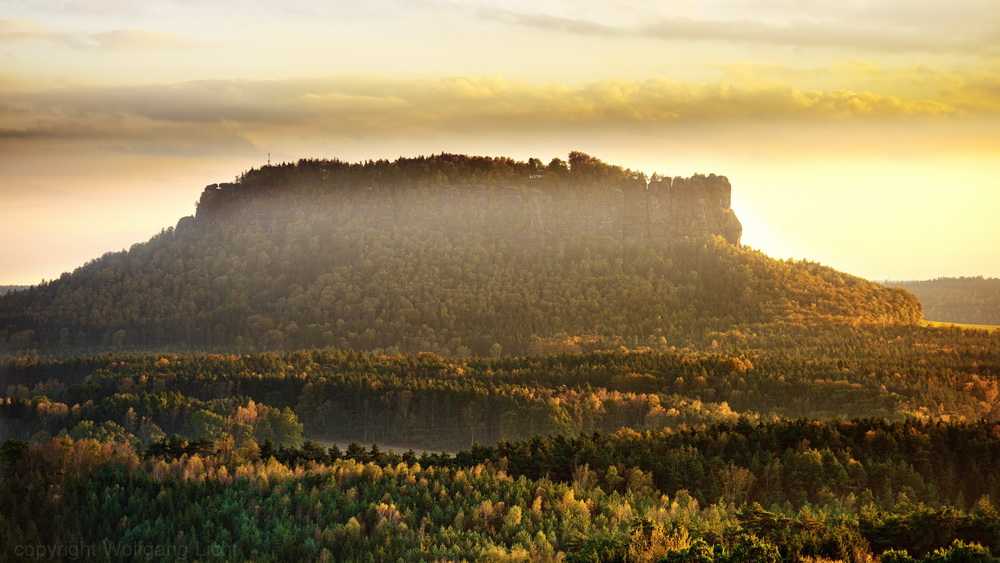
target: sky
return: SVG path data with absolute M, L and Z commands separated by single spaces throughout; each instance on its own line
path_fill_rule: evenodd
M 91 259 L 142 242 L 192 212 L 203 187 L 266 163 L 332 157 L 351 161 L 446 152 L 550 160 L 576 150 L 633 170 L 675 176 L 715 173 L 730 178 L 735 208 L 744 225 L 744 243 L 777 258 L 806 259 L 877 281 L 1000 274 L 1000 5 L 994 0 L 676 0 L 468 1 L 403 0 L 0 0 L 0 284 L 34 284 L 72 270 Z

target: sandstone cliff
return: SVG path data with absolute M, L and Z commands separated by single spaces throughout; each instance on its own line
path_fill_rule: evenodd
M 178 232 L 192 232 L 199 223 L 233 217 L 266 225 L 276 220 L 290 220 L 298 208 L 324 206 L 382 225 L 402 224 L 455 234 L 477 229 L 494 237 L 514 238 L 541 245 L 570 237 L 604 237 L 661 244 L 687 237 L 720 236 L 733 245 L 740 245 L 742 226 L 731 206 L 731 185 L 726 177 L 717 175 L 647 179 L 643 176 L 595 161 L 602 174 L 549 167 L 549 171 L 530 168 L 484 178 L 480 175 L 464 175 L 449 168 L 450 175 L 441 173 L 439 156 L 430 158 L 428 167 L 387 178 L 388 173 L 346 174 L 337 162 L 325 167 L 325 161 L 306 163 L 322 169 L 321 180 L 304 181 L 299 173 L 302 162 L 290 169 L 254 176 L 242 182 L 207 185 L 202 195 L 194 222 L 185 218 L 178 226 Z M 401 160 L 387 165 L 402 167 Z

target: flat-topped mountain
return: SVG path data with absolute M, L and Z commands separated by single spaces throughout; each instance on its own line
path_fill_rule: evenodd
M 449 155 L 350 164 L 334 160 L 308 160 L 248 170 L 233 183 L 208 185 L 194 215 L 128 251 L 106 255 L 54 281 L 0 298 L 0 344 L 10 350 L 43 349 L 73 352 L 115 349 L 159 349 L 239 351 L 328 347 L 397 352 L 429 351 L 459 355 L 564 351 L 623 345 L 685 345 L 714 332 L 761 323 L 818 321 L 917 322 L 921 314 L 914 296 L 812 263 L 779 261 L 739 245 L 742 228 L 730 206 L 731 186 L 725 176 L 650 177 L 573 152 L 567 162 Z
M 739 244 L 743 228 L 731 207 L 731 187 L 727 177 L 714 175 L 671 178 L 656 176 L 650 180 L 643 174 L 621 169 L 579 152 L 570 153 L 568 163 L 556 158 L 546 166 L 536 159 L 521 163 L 510 159 L 448 155 L 350 165 L 337 161 L 308 161 L 250 170 L 238 182 L 207 185 L 199 202 L 197 216 L 180 222 L 179 229 L 239 213 L 244 220 L 259 221 L 291 214 L 299 207 L 289 203 L 305 196 L 360 213 L 386 227 L 408 225 L 458 235 L 472 231 L 539 244 L 590 236 L 661 243 L 692 236 L 719 235 L 732 244 Z

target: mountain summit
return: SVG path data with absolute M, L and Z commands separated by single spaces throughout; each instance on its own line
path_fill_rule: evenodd
M 731 207 L 731 186 L 726 176 L 698 175 L 688 178 L 654 176 L 650 182 L 646 175 L 607 164 L 584 153 L 572 152 L 567 163 L 558 158 L 545 165 L 535 158 L 525 163 L 507 159 L 444 154 L 428 158 L 404 159 L 350 165 L 337 161 L 307 161 L 252 170 L 235 183 L 207 185 L 200 199 L 197 216 L 182 221 L 181 228 L 237 213 L 250 221 L 272 216 L 274 210 L 269 204 L 276 197 L 319 197 L 332 204 L 352 207 L 387 227 L 408 224 L 455 235 L 471 230 L 530 243 L 549 244 L 569 238 L 594 237 L 662 243 L 694 236 L 718 235 L 738 246 L 743 228 Z M 286 204 L 279 214 L 291 210 Z

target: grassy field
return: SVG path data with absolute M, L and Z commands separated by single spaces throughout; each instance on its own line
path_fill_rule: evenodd
M 974 329 L 992 331 L 1000 330 L 1000 325 L 989 325 L 971 324 L 957 323 L 933 321 L 922 320 L 923 326 L 932 327 L 953 327 L 965 329 Z

